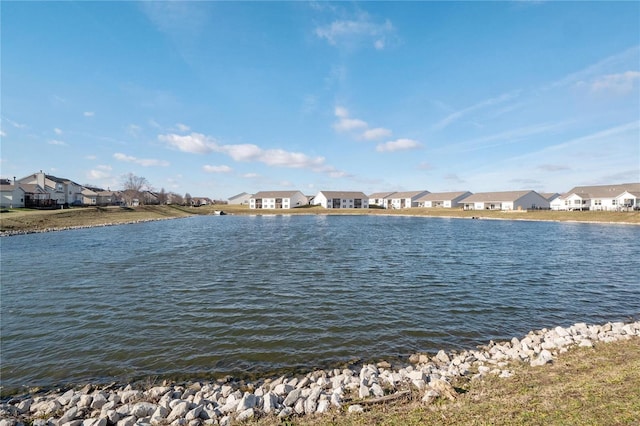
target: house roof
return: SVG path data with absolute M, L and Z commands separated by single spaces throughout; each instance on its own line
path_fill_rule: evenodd
M 12 191 L 14 190 L 16 186 L 12 183 L 8 183 L 4 181 L 2 182 L 0 182 L 0 190 L 3 191 Z
M 539 193 L 540 195 L 549 201 L 551 201 L 561 196 L 557 193 Z
M 424 190 L 421 191 L 412 191 L 396 192 L 392 194 L 393 195 L 388 198 L 397 199 L 401 199 L 412 198 L 418 196 L 422 194 L 428 193 L 428 191 Z
M 249 196 L 251 195 L 245 192 L 243 192 L 241 193 L 228 198 L 228 200 L 233 200 L 239 198 L 246 197 L 244 196 Z
M 85 188 L 82 189 L 81 194 L 85 195 L 86 196 L 96 196 L 98 195 L 97 192 L 85 187 Z
M 430 193 L 423 196 L 417 200 L 421 202 L 426 201 L 439 201 L 452 200 L 467 194 L 471 195 L 471 192 L 467 191 L 458 191 L 456 192 Z
M 65 178 L 61 178 L 51 175 L 45 174 L 45 177 L 50 180 L 58 183 L 71 184 L 78 186 L 82 186 L 77 183 L 69 179 Z
M 253 195 L 251 198 L 255 199 L 262 198 L 289 198 L 293 196 L 298 193 L 303 194 L 297 190 L 291 190 L 289 191 L 261 191 Z
M 19 184 L 19 187 L 23 189 L 25 193 L 29 193 L 33 194 L 38 193 L 46 193 L 46 191 L 37 184 Z
M 353 198 L 354 199 L 369 199 L 363 192 L 355 191 L 318 191 L 321 193 L 327 198 L 332 198 L 349 199 Z
M 376 199 L 380 198 L 385 199 L 383 198 L 388 198 L 393 194 L 395 194 L 395 192 L 376 192 L 378 193 L 373 193 L 369 195 L 369 198 L 372 199 L 376 198 Z
M 588 186 L 578 186 L 573 188 L 562 196 L 562 198 L 566 198 L 573 194 L 578 196 L 583 199 L 602 198 L 614 198 L 626 191 L 630 192 L 640 192 L 640 183 L 623 183 L 623 184 Z
M 477 193 L 473 194 L 468 197 L 464 198 L 462 201 L 466 203 L 473 202 L 508 202 L 517 200 L 522 197 L 526 195 L 536 191 L 528 190 L 521 191 L 516 191 L 494 192 Z

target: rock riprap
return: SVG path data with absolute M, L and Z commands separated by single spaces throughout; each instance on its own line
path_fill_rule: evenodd
M 599 342 L 610 342 L 640 336 L 640 321 L 628 323 L 617 322 L 598 325 L 576 324 L 567 328 L 544 329 L 528 333 L 524 338 L 501 342 L 492 342 L 475 350 L 448 353 L 440 350 L 435 356 L 414 353 L 407 364 L 393 368 L 389 363 L 367 364 L 352 368 L 314 371 L 302 377 L 286 377 L 258 380 L 254 383 L 229 380 L 204 383 L 196 382 L 182 385 L 167 383 L 138 390 L 131 385 L 98 387 L 87 385 L 83 388 L 37 395 L 25 395 L 3 402 L 0 407 L 0 426 L 18 426 L 28 424 L 35 426 L 107 426 L 162 425 L 181 426 L 226 425 L 241 423 L 253 418 L 268 416 L 284 417 L 322 414 L 337 410 L 353 413 L 363 412 L 369 404 L 386 403 L 408 397 L 419 397 L 427 404 L 438 398 L 455 399 L 458 395 L 451 384 L 453 379 L 463 376 L 473 380 L 492 374 L 507 378 L 513 374 L 509 367 L 513 362 L 523 362 L 535 367 L 552 362 L 555 357 L 573 347 L 590 347 Z

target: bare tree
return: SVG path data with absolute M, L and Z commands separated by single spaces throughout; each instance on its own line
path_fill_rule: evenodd
M 158 193 L 157 194 L 157 200 L 158 204 L 163 205 L 167 204 L 168 198 L 168 196 L 164 188 L 161 188 L 160 192 Z
M 148 190 L 151 187 L 145 177 L 137 176 L 132 173 L 128 173 L 128 174 L 124 176 L 122 183 L 123 187 L 122 195 L 125 202 L 130 206 L 134 204 L 134 200 L 138 200 L 139 203 L 142 197 L 141 196 L 142 191 Z
M 173 192 L 172 191 L 169 195 L 168 200 L 171 204 L 176 204 L 180 205 L 183 204 L 183 197 L 180 195 Z
M 184 201 L 185 205 L 190 206 L 191 206 L 192 202 L 192 198 L 190 194 L 191 193 L 186 193 L 184 197 Z

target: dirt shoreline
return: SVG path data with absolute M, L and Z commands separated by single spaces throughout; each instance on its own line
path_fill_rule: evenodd
M 640 225 L 640 212 L 567 212 L 545 211 L 515 211 L 511 212 L 493 211 L 471 211 L 415 208 L 396 210 L 370 209 L 364 211 L 353 209 L 328 210 L 317 207 L 294 209 L 286 211 L 280 210 L 251 210 L 245 206 L 218 205 L 194 208 L 175 206 L 143 206 L 135 208 L 105 207 L 91 207 L 62 210 L 38 211 L 19 209 L 0 212 L 0 236 L 22 235 L 26 234 L 139 223 L 151 221 L 182 218 L 205 215 L 215 215 L 223 212 L 228 215 L 276 216 L 281 215 L 370 215 L 480 220 L 501 220 L 619 225 Z

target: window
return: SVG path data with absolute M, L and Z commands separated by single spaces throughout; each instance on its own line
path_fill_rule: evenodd
M 597 199 L 598 200 L 594 200 L 594 205 L 601 206 L 599 205 L 603 205 L 602 204 L 601 200 Z
M 617 200 L 613 199 L 612 201 L 612 205 L 614 206 L 617 205 Z

